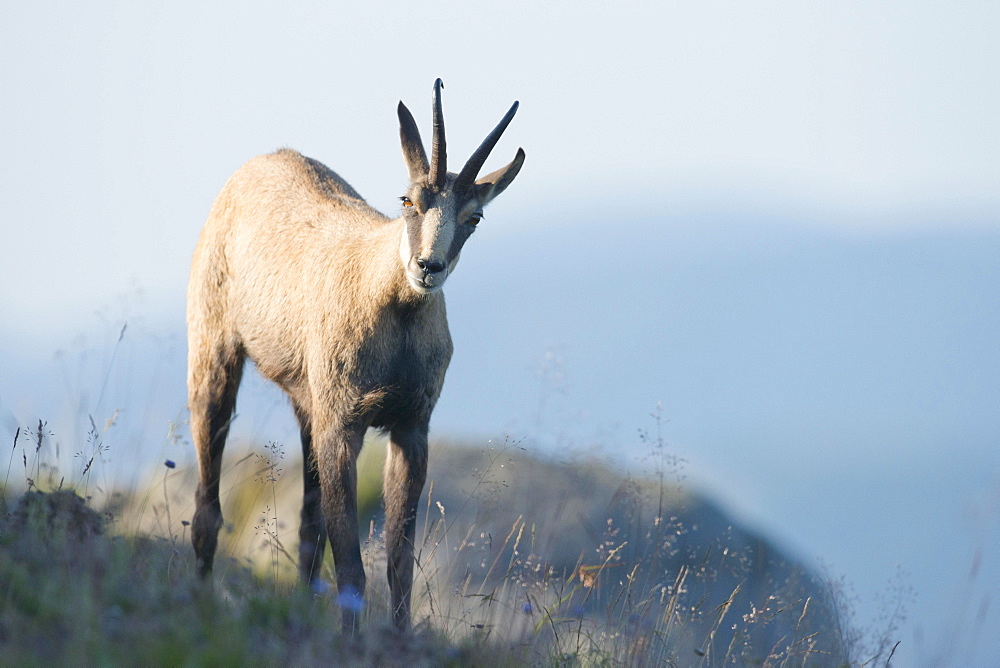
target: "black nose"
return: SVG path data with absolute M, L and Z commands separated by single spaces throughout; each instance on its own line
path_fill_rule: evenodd
M 421 270 L 426 274 L 435 274 L 443 271 L 445 265 L 441 262 L 433 261 L 422 259 L 417 259 L 416 263 Z

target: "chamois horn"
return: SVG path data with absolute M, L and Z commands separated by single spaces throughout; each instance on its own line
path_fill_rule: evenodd
M 516 100 L 500 122 L 476 150 L 463 167 L 453 187 L 456 192 L 463 192 L 471 188 L 488 156 L 511 121 L 517 110 L 519 104 Z
M 438 78 L 434 83 L 433 126 L 432 151 L 429 174 L 432 184 L 440 189 L 445 186 L 447 168 L 446 145 L 445 132 L 442 109 L 441 92 L 443 85 L 442 79 Z

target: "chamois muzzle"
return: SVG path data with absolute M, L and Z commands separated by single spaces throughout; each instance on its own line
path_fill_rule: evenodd
M 420 258 L 413 258 L 407 263 L 406 276 L 409 283 L 418 293 L 429 294 L 442 288 L 449 274 L 449 267 L 445 262 Z
M 435 274 L 443 271 L 445 267 L 444 263 L 436 261 L 420 259 L 416 259 L 417 266 L 423 271 L 425 275 Z

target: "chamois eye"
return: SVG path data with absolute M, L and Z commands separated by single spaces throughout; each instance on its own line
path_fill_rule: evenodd
M 412 207 L 414 206 L 412 201 L 407 197 L 403 195 L 400 199 L 403 207 Z
M 478 225 L 482 218 L 483 218 L 483 214 L 479 213 L 476 213 L 471 216 L 467 222 L 471 225 L 474 226 Z

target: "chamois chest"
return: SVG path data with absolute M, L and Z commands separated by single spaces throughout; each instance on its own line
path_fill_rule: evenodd
M 390 309 L 384 311 L 372 336 L 367 337 L 358 351 L 357 365 L 352 384 L 361 390 L 359 412 L 367 415 L 371 425 L 380 428 L 390 428 L 399 422 L 413 419 L 427 421 L 440 394 L 453 349 L 442 301 L 440 308 Z

